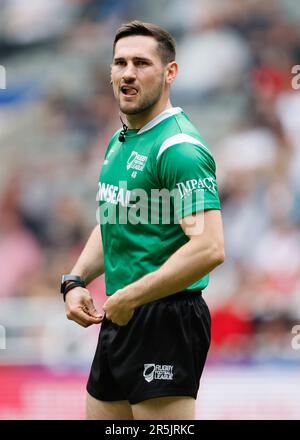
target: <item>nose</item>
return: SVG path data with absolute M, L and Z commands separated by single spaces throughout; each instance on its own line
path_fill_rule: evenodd
M 128 63 L 123 72 L 123 79 L 128 82 L 129 81 L 133 81 L 136 77 L 136 71 L 135 67 L 133 63 Z

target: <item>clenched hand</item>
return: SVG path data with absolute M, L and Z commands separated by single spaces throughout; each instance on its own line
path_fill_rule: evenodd
M 99 313 L 96 309 L 94 305 L 93 300 L 89 292 L 86 288 L 80 287 L 76 287 L 68 292 L 66 296 L 65 306 L 67 318 L 74 321 L 83 327 L 87 327 L 93 324 L 98 324 L 102 322 L 104 318 L 104 315 Z
M 106 315 L 106 318 L 110 320 L 114 323 L 120 326 L 125 326 L 129 321 L 132 317 L 134 313 L 134 309 L 132 309 L 126 301 L 126 294 L 121 290 L 119 290 L 111 296 L 106 301 L 103 306 L 103 309 Z

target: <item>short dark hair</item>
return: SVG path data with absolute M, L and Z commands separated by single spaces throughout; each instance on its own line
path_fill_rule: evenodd
M 115 51 L 116 42 L 125 37 L 136 35 L 149 36 L 154 38 L 158 43 L 158 52 L 160 56 L 161 60 L 163 64 L 167 64 L 170 62 L 175 60 L 176 54 L 176 44 L 175 40 L 171 34 L 167 31 L 159 26 L 155 25 L 151 23 L 147 23 L 136 20 L 130 22 L 122 24 L 117 31 L 115 37 L 113 45 L 113 55 Z

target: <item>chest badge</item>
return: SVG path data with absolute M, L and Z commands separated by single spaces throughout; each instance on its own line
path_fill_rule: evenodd
M 132 151 L 127 161 L 127 170 L 131 170 L 130 169 L 138 171 L 143 171 L 144 168 L 148 157 L 144 155 L 142 155 L 135 151 Z

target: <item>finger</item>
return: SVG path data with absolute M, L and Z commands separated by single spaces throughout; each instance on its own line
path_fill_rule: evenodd
M 67 317 L 68 319 L 73 321 L 80 325 L 81 326 L 86 327 L 88 326 L 92 324 L 88 324 L 86 321 L 79 318 L 76 313 L 67 313 Z
M 91 315 L 88 309 L 83 308 L 83 312 L 86 320 L 88 321 L 86 322 L 98 323 L 102 322 L 104 318 L 103 315 L 95 316 Z
M 98 316 L 98 318 L 91 316 L 90 316 L 88 312 L 84 310 L 82 306 L 81 306 L 76 309 L 77 310 L 72 311 L 71 316 L 72 319 L 75 320 L 77 319 L 86 325 L 88 324 L 89 325 L 99 323 L 101 322 L 101 320 Z
M 103 315 L 98 312 L 95 307 L 92 299 L 91 299 L 86 302 L 84 311 L 90 315 L 90 316 L 98 318 L 103 318 Z

